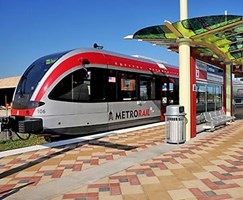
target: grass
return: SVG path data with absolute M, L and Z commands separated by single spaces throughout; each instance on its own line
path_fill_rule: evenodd
M 12 140 L 0 141 L 0 152 L 3 151 L 14 149 L 25 147 L 36 145 L 44 144 L 47 143 L 44 138 L 44 137 L 33 135 L 27 140 L 22 140 L 18 139 Z

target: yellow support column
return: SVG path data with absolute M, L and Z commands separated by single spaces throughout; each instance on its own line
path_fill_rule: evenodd
M 226 66 L 226 85 L 225 83 L 226 91 L 226 115 L 231 116 L 232 110 L 232 90 L 231 92 L 232 88 L 232 77 L 231 66 L 232 65 L 228 64 Z
M 190 44 L 191 40 L 187 38 L 179 38 L 177 42 L 178 42 L 179 46 L 179 102 L 181 106 L 184 106 L 186 114 L 187 121 L 186 128 L 186 141 L 189 141 L 191 137 L 191 111 L 190 113 L 191 105 L 191 90 L 190 83 L 191 85 L 190 68 Z M 180 20 L 183 20 L 188 18 L 188 9 L 187 0 L 180 0 Z
M 188 4 L 187 0 L 180 0 L 180 20 L 183 20 L 188 18 Z
M 186 141 L 189 141 L 191 137 L 191 89 L 190 85 L 191 83 L 190 78 L 191 80 L 190 73 L 190 41 L 192 40 L 185 38 L 180 38 L 182 39 L 178 39 L 179 47 L 179 101 L 181 106 L 184 106 L 187 120 L 186 129 Z

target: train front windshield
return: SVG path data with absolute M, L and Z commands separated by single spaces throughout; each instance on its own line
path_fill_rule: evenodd
M 30 104 L 30 99 L 39 82 L 41 79 L 53 64 L 65 54 L 69 52 L 67 50 L 66 52 L 58 53 L 43 57 L 37 60 L 29 66 L 22 76 L 16 89 L 15 95 L 13 101 L 13 105 L 11 106 L 15 109 L 24 109 L 29 108 L 34 106 Z

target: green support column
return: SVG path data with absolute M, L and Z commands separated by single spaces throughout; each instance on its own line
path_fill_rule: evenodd
M 226 81 L 225 85 L 226 89 L 226 115 L 231 116 L 232 112 L 232 78 L 231 65 L 229 64 L 227 65 L 226 66 Z

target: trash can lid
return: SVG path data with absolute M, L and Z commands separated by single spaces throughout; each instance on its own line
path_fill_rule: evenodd
M 168 115 L 168 116 L 171 115 L 178 115 L 176 116 L 180 115 L 183 116 L 181 115 L 186 115 L 186 113 L 184 111 L 184 106 L 176 105 L 170 105 L 166 107 L 166 111 L 165 116 Z

